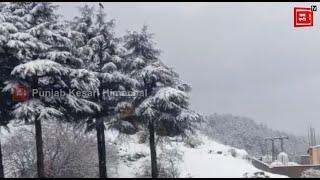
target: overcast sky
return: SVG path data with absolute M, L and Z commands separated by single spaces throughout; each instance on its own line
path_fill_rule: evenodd
M 314 124 L 320 134 L 320 60 L 319 56 L 320 42 L 320 12 L 315 12 L 314 27 L 293 29 L 293 6 L 309 7 L 314 4 L 320 7 L 320 3 L 123 3 L 112 3 L 102 2 L 109 18 L 116 18 L 117 32 L 121 35 L 127 30 L 138 30 L 145 24 L 149 25 L 151 30 L 155 35 L 158 47 L 163 50 L 162 60 L 176 69 L 184 80 L 192 85 L 193 89 L 191 96 L 192 108 L 204 114 L 219 113 L 230 113 L 236 115 L 246 116 L 275 128 L 304 135 L 309 123 Z M 69 19 L 78 14 L 76 7 L 85 3 L 60 3 L 60 13 Z M 86 3 L 98 6 L 99 3 Z

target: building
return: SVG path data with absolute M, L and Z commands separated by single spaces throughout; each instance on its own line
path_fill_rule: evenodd
M 308 151 L 309 157 L 309 161 L 311 165 L 320 165 L 320 145 L 316 146 L 311 146 Z

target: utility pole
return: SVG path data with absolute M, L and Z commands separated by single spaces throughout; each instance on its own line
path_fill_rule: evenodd
M 275 161 L 275 150 L 274 139 L 271 139 L 272 145 L 272 161 Z
M 275 161 L 275 142 L 276 140 L 280 140 L 281 146 L 281 152 L 284 152 L 284 139 L 289 139 L 289 138 L 288 136 L 285 136 L 281 137 L 277 137 L 265 138 L 265 140 L 270 140 L 272 144 L 272 161 Z
M 314 128 L 310 126 L 308 134 L 309 146 L 315 146 L 317 144 L 316 139 L 316 137 L 315 128 Z
M 281 152 L 284 152 L 284 139 L 287 139 L 288 141 L 289 137 L 287 136 L 283 137 L 279 137 L 281 144 Z
M 272 157 L 272 161 L 276 160 L 275 159 L 275 144 L 274 143 L 275 139 L 273 138 L 265 138 L 266 141 L 269 140 L 271 141 L 272 149 L 271 148 Z

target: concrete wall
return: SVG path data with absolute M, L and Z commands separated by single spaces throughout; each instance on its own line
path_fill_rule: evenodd
M 301 173 L 306 170 L 311 168 L 320 170 L 320 165 L 307 165 L 291 166 L 273 167 L 271 167 L 268 165 L 256 159 L 252 158 L 251 160 L 253 165 L 258 169 L 268 172 L 287 176 L 291 178 L 299 178 L 301 177 Z
M 303 165 L 310 165 L 310 159 L 309 155 L 304 155 L 300 157 L 300 164 Z

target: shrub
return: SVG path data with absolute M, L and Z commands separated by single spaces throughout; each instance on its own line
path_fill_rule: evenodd
M 94 177 L 98 177 L 98 163 L 96 139 L 92 134 L 86 134 L 78 129 L 73 128 L 73 126 L 69 124 L 53 123 L 43 123 L 43 134 L 45 165 L 45 172 L 47 177 L 54 178 L 59 178 L 63 177 L 66 178 L 73 177 L 77 178 Z M 37 177 L 36 160 L 36 154 L 34 136 L 34 131 L 30 128 L 25 128 L 21 128 L 7 139 L 6 143 L 3 145 L 4 161 L 6 172 L 6 177 L 19 178 L 28 178 Z M 117 151 L 113 145 L 107 145 L 108 170 L 110 175 L 116 173 L 117 167 Z

